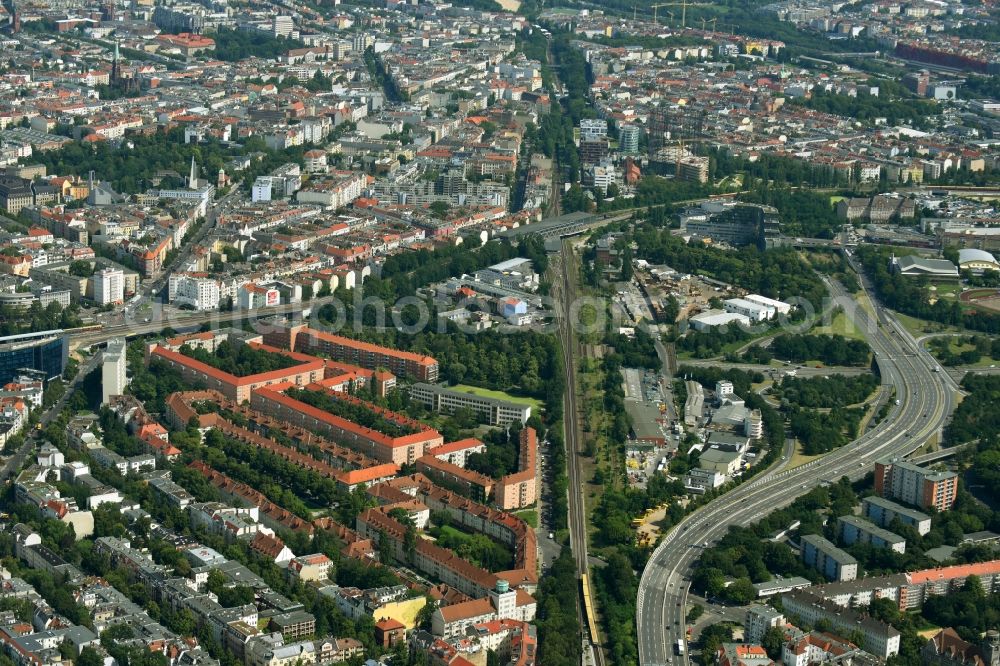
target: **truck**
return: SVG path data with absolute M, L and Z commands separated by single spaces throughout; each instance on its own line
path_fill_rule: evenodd
M 682 656 L 685 654 L 684 649 L 684 639 L 677 639 L 676 652 L 677 656 Z

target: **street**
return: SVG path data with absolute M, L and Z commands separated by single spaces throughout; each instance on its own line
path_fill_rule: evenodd
M 64 407 L 78 384 L 82 380 L 99 365 L 101 354 L 94 354 L 87 362 L 80 367 L 78 373 L 66 386 L 66 391 L 58 401 L 42 413 L 39 421 L 42 430 L 57 417 Z M 33 455 L 39 431 L 31 430 L 26 432 L 25 440 L 21 447 L 9 458 L 0 470 L 0 481 L 6 482 L 12 476 L 23 467 L 27 457 Z
M 874 460 L 887 456 L 904 455 L 921 446 L 925 440 L 938 432 L 951 411 L 957 386 L 945 373 L 935 373 L 937 364 L 884 308 L 876 308 L 877 319 L 873 320 L 838 283 L 827 279 L 826 283 L 833 297 L 864 334 L 875 352 L 884 384 L 894 387 L 900 404 L 894 407 L 887 418 L 854 442 L 811 462 L 790 470 L 774 469 L 738 487 L 692 514 L 666 536 L 647 563 L 642 575 L 637 601 L 637 624 L 641 665 L 650 666 L 671 663 L 688 663 L 689 651 L 676 656 L 678 641 L 686 642 L 686 617 L 692 568 L 703 547 L 716 541 L 734 524 L 745 525 L 758 521 L 773 510 L 787 505 L 825 480 L 845 476 L 858 478 L 869 471 Z

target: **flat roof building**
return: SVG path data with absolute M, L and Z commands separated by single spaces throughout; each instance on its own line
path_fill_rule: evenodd
M 827 579 L 835 581 L 849 581 L 857 578 L 858 568 L 857 560 L 851 555 L 820 535 L 806 535 L 801 538 L 800 553 L 805 564 L 820 571 Z
M 893 257 L 890 261 L 890 270 L 897 272 L 903 276 L 916 277 L 922 276 L 931 279 L 957 279 L 960 275 L 958 269 L 951 261 L 943 259 L 927 259 L 913 255 L 909 255 L 901 257 Z
M 749 326 L 751 322 L 750 318 L 743 314 L 735 312 L 726 312 L 719 310 L 709 310 L 689 318 L 689 324 L 697 331 L 702 332 L 716 327 L 732 325 L 739 326 Z
M 759 322 L 770 320 L 776 313 L 776 309 L 771 306 L 740 298 L 732 298 L 723 301 L 724 310 L 729 313 L 734 313 L 742 315 L 746 317 L 752 321 Z
M 0 338 L 0 383 L 9 383 L 24 368 L 43 372 L 47 380 L 60 377 L 65 369 L 68 357 L 68 347 L 67 338 L 61 329 L 13 335 Z
M 901 536 L 858 517 L 851 515 L 838 517 L 838 529 L 844 542 L 849 545 L 856 543 L 868 543 L 875 547 L 884 547 L 899 553 L 904 553 L 906 548 L 906 539 Z
M 879 496 L 892 498 L 911 505 L 927 508 L 933 506 L 939 511 L 949 510 L 954 504 L 957 493 L 958 478 L 955 472 L 941 471 L 920 467 L 910 462 L 899 460 L 883 460 L 875 463 L 875 491 Z
M 467 392 L 438 385 L 419 382 L 409 386 L 409 398 L 428 406 L 432 411 L 451 413 L 459 409 L 468 409 L 489 425 L 506 426 L 515 421 L 525 424 L 531 415 L 531 406 Z
M 876 495 L 865 497 L 862 502 L 863 515 L 874 523 L 886 529 L 897 518 L 901 523 L 911 526 L 921 535 L 929 533 L 931 526 L 931 517 L 928 515 Z
M 861 646 L 867 651 L 883 659 L 899 653 L 901 635 L 899 631 L 890 625 L 858 612 L 800 590 L 782 594 L 782 606 L 786 614 L 803 622 L 814 625 L 820 620 L 828 621 L 834 631 L 841 633 L 849 633 L 859 632 L 862 639 Z

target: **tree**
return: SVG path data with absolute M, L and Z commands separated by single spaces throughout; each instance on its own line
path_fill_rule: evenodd
M 592 204 L 585 191 L 579 184 L 574 183 L 562 196 L 562 209 L 564 213 L 568 213 L 582 211 L 590 211 Z
M 784 642 L 784 635 L 780 628 L 776 627 L 769 627 L 762 638 L 761 643 L 767 653 L 768 657 L 775 661 L 780 660 L 782 655 Z
M 433 615 L 437 608 L 437 603 L 431 598 L 427 596 L 425 604 L 418 613 L 416 621 L 418 627 L 427 631 L 431 630 Z
M 735 604 L 744 605 L 757 598 L 757 593 L 750 579 L 745 577 L 738 579 L 728 586 L 724 588 L 724 596 Z
M 93 273 L 93 267 L 88 261 L 80 260 L 75 260 L 70 264 L 69 271 L 71 275 L 78 277 L 90 277 Z
M 93 647 L 87 646 L 82 649 L 79 656 L 75 659 L 75 666 L 103 666 L 104 660 L 100 655 Z
M 444 218 L 450 210 L 450 205 L 444 201 L 433 201 L 428 207 L 429 211 L 439 218 Z

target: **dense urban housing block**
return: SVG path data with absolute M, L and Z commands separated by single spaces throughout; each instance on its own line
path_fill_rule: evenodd
M 266 343 L 305 353 L 321 353 L 335 360 L 349 363 L 370 369 L 386 368 L 397 375 L 425 382 L 433 382 L 438 380 L 439 363 L 430 356 L 397 350 L 312 329 L 306 326 L 271 322 L 269 331 L 263 334 Z

